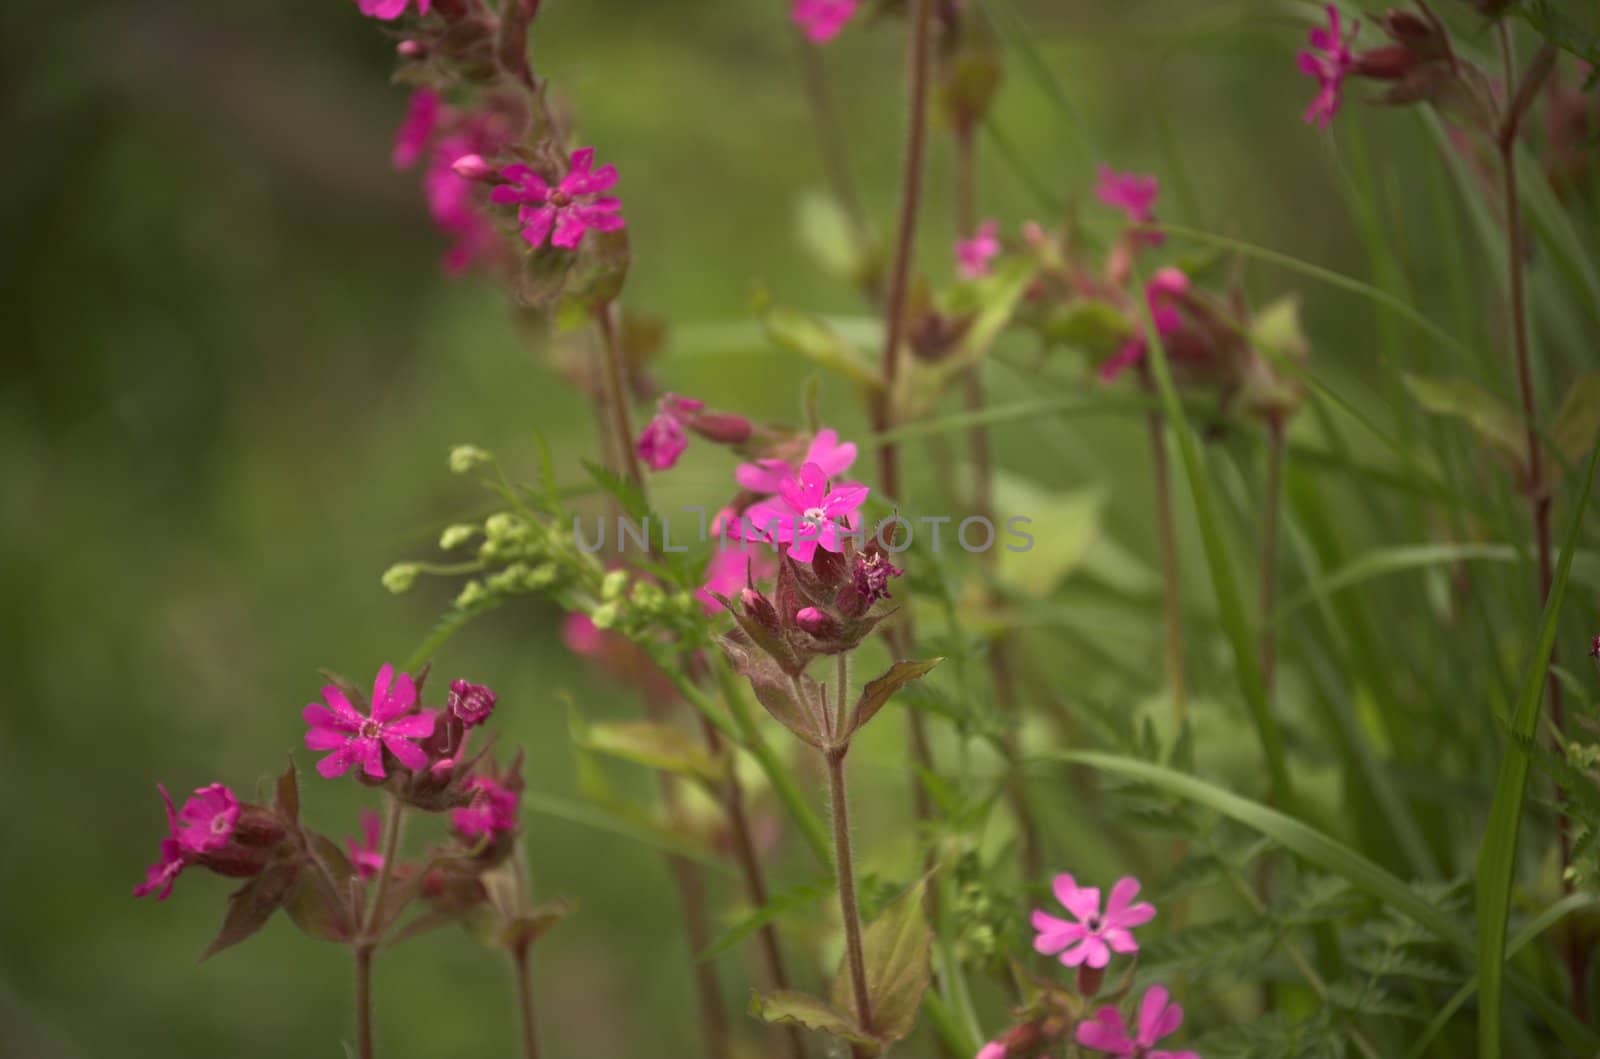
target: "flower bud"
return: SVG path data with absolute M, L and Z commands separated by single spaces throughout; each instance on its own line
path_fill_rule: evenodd
M 475 182 L 489 182 L 496 179 L 497 171 L 480 154 L 470 153 L 457 158 L 451 165 L 452 171 L 462 179 Z
M 1080 996 L 1086 999 L 1096 996 L 1101 988 L 1105 975 L 1105 968 L 1093 968 L 1086 964 L 1081 964 L 1077 970 L 1077 986 Z
M 603 600 L 610 601 L 618 599 L 627 587 L 629 576 L 626 570 L 617 569 L 607 573 L 602 582 L 600 595 Z
M 240 814 L 235 824 L 232 837 L 241 845 L 269 848 L 275 846 L 285 838 L 287 831 L 282 821 L 276 813 L 262 806 L 246 804 L 241 807 Z
M 399 42 L 396 47 L 396 52 L 401 58 L 411 60 L 421 60 L 427 56 L 428 50 L 425 44 L 418 40 L 412 39 L 407 39 Z
M 494 710 L 497 700 L 497 694 L 485 685 L 471 683 L 462 679 L 451 681 L 447 698 L 448 710 L 468 728 L 483 724 Z
M 447 527 L 441 534 L 439 541 L 439 549 L 446 551 L 450 551 L 466 543 L 479 532 L 479 527 L 469 524 L 456 524 Z
M 795 613 L 795 620 L 797 625 L 812 636 L 819 639 L 830 639 L 839 632 L 839 623 L 815 607 L 803 607 Z
M 750 438 L 753 428 L 749 419 L 733 413 L 718 412 L 697 413 L 687 417 L 686 422 L 690 429 L 702 437 L 715 443 L 733 445 L 743 444 Z
M 398 563 L 389 567 L 382 576 L 381 580 L 384 588 L 396 595 L 407 592 L 413 585 L 420 569 L 416 563 Z
M 617 603 L 606 603 L 596 608 L 590 615 L 591 622 L 597 630 L 608 630 L 615 625 L 620 615 L 620 611 Z
M 1397 80 L 1405 76 L 1417 63 L 1416 55 L 1408 48 L 1402 45 L 1391 45 L 1370 50 L 1355 57 L 1351 70 L 1351 74 L 1378 80 Z
M 449 466 L 452 473 L 460 474 L 468 472 L 492 460 L 492 455 L 486 451 L 474 445 L 458 445 L 451 450 L 449 457 Z
M 775 607 L 769 599 L 753 588 L 747 587 L 740 591 L 740 601 L 746 615 L 767 629 L 777 631 L 781 624 Z

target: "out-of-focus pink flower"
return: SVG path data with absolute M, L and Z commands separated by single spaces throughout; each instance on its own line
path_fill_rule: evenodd
M 1076 1035 L 1077 1042 L 1085 1047 L 1124 1059 L 1200 1059 L 1194 1051 L 1171 1051 L 1154 1048 L 1160 1039 L 1174 1033 L 1181 1025 L 1184 1016 L 1181 1006 L 1169 1002 L 1169 992 L 1159 984 L 1149 988 L 1142 997 L 1138 1010 L 1136 1034 L 1130 1036 L 1117 1009 L 1109 1005 L 1100 1008 L 1092 1018 L 1079 1024 Z
M 722 604 L 716 599 L 716 595 L 732 597 L 750 582 L 764 580 L 776 572 L 777 558 L 768 546 L 730 546 L 720 540 L 707 565 L 704 582 L 696 594 L 708 615 L 722 610 Z
M 385 21 L 392 21 L 404 15 L 410 5 L 410 0 L 356 0 L 358 8 L 363 15 Z M 417 11 L 418 15 L 427 15 L 431 8 L 432 0 L 416 0 Z
M 595 626 L 587 614 L 575 612 L 568 614 L 563 623 L 562 630 L 562 639 L 565 646 L 575 654 L 584 657 L 598 657 L 604 650 L 606 633 Z
M 998 1041 L 992 1041 L 985 1044 L 976 1055 L 974 1059 L 1007 1059 L 1008 1051 L 1006 1046 Z
M 1175 332 L 1183 325 L 1182 316 L 1174 302 L 1189 290 L 1190 282 L 1186 274 L 1177 268 L 1159 269 L 1146 286 L 1145 292 L 1150 311 L 1160 335 L 1165 336 Z M 1147 342 L 1144 322 L 1142 318 L 1134 321 L 1135 333 L 1117 352 L 1100 366 L 1098 373 L 1103 382 L 1112 382 L 1127 369 L 1143 361 L 1147 353 Z
M 816 44 L 826 43 L 836 37 L 854 16 L 859 5 L 859 0 L 793 0 L 791 7 L 791 17 L 794 23 L 801 28 L 808 40 Z
M 851 442 L 840 443 L 837 431 L 825 428 L 816 433 L 802 458 L 794 465 L 780 459 L 764 459 L 738 465 L 735 472 L 736 483 L 742 488 L 758 495 L 769 496 L 778 493 L 782 482 L 797 473 L 800 466 L 815 463 L 829 480 L 842 474 L 852 466 L 857 456 L 857 446 Z
M 819 543 L 827 552 L 843 551 L 836 519 L 851 517 L 862 507 L 869 493 L 868 487 L 858 483 L 846 483 L 830 488 L 827 475 L 820 465 L 808 462 L 802 466 L 799 473 L 780 482 L 777 496 L 756 503 L 746 512 L 745 520 L 776 543 L 789 543 L 789 554 L 798 562 L 810 562 Z
M 451 681 L 447 698 L 447 706 L 450 712 L 468 728 L 483 724 L 492 713 L 497 702 L 497 694 L 486 685 L 472 683 L 462 679 Z
M 1077 922 L 1060 919 L 1041 910 L 1032 913 L 1032 925 L 1037 934 L 1033 947 L 1042 955 L 1056 955 L 1064 966 L 1074 967 L 1085 965 L 1095 969 L 1106 968 L 1112 952 L 1133 953 L 1139 950 L 1130 930 L 1149 921 L 1157 912 L 1149 903 L 1132 904 L 1140 889 L 1137 879 L 1125 876 L 1114 885 L 1103 915 L 1100 906 L 1100 890 L 1095 887 L 1078 887 L 1072 874 L 1060 874 L 1052 881 L 1055 897 Z
M 365 882 L 382 873 L 385 861 L 380 849 L 382 818 L 376 810 L 364 809 L 361 814 L 362 841 L 358 843 L 354 838 L 346 838 L 345 843 L 351 863 L 355 868 L 360 879 Z
M 518 793 L 486 776 L 477 776 L 468 782 L 467 787 L 475 792 L 472 801 L 467 807 L 455 810 L 451 814 L 452 827 L 466 837 L 494 837 L 514 830 L 518 821 Z
M 164 804 L 168 833 L 160 842 L 158 860 L 147 869 L 145 881 L 134 887 L 132 892 L 134 897 L 143 897 L 155 892 L 157 900 L 164 901 L 169 897 L 175 881 L 186 865 L 180 838 L 178 823 L 172 800 L 164 785 L 157 785 Z
M 460 175 L 454 167 L 460 159 L 474 153 L 480 144 L 468 134 L 442 138 L 435 148 L 423 177 L 423 189 L 434 224 L 453 240 L 444 258 L 446 272 L 458 275 L 476 262 L 490 255 L 498 240 L 498 233 L 479 208 L 479 201 L 473 193 L 473 182 Z
M 1297 60 L 1300 71 L 1316 80 L 1319 89 L 1302 117 L 1305 122 L 1325 130 L 1340 108 L 1342 81 L 1356 61 L 1350 46 L 1359 29 L 1359 22 L 1352 21 L 1347 32 L 1343 27 L 1339 11 L 1334 4 L 1325 7 L 1328 25 L 1311 27 L 1308 37 L 1311 48 L 1298 53 Z
M 429 88 L 420 88 L 413 92 L 410 98 L 405 116 L 396 133 L 392 154 L 392 163 L 396 169 L 408 169 L 420 160 L 439 125 L 441 110 L 441 99 L 437 92 Z
M 205 853 L 214 851 L 226 845 L 231 837 L 240 814 L 240 805 L 234 793 L 223 784 L 213 784 L 196 790 L 177 814 L 177 838 L 183 851 L 189 853 Z
M 680 421 L 677 417 L 666 412 L 658 412 L 640 433 L 636 443 L 636 451 L 640 459 L 654 471 L 664 471 L 673 468 L 688 445 L 687 436 Z
M 957 241 L 956 248 L 957 270 L 962 277 L 968 279 L 981 278 L 989 273 L 992 260 L 1000 254 L 1001 246 L 998 236 L 998 223 L 993 220 L 986 220 L 980 224 L 975 233 L 968 239 Z
M 576 248 L 587 230 L 614 231 L 625 227 L 619 198 L 600 195 L 618 182 L 618 172 L 611 164 L 593 170 L 594 149 L 586 146 L 571 153 L 569 171 L 553 188 L 531 167 L 517 163 L 500 169 L 500 177 L 507 182 L 494 188 L 490 198 L 500 205 L 519 205 L 518 215 L 523 239 L 534 248 L 542 246 L 548 238 L 551 245 L 566 249 Z
M 354 708 L 343 690 L 332 684 L 321 689 L 326 706 L 308 703 L 302 714 L 309 728 L 304 739 L 308 748 L 315 751 L 333 751 L 317 763 L 317 771 L 327 779 L 342 775 L 359 762 L 368 776 L 382 779 L 386 774 L 382 755 L 386 749 L 406 768 L 419 771 L 427 766 L 427 754 L 411 740 L 428 738 L 433 732 L 435 717 L 431 711 L 410 712 L 417 702 L 416 688 L 409 674 L 401 673 L 396 680 L 394 667 L 387 663 L 379 670 L 373 687 L 370 715 L 365 717 Z
M 1153 207 L 1159 193 L 1159 180 L 1153 175 L 1117 172 L 1104 164 L 1097 167 L 1096 198 L 1103 204 L 1121 210 L 1131 225 L 1149 224 L 1154 218 Z

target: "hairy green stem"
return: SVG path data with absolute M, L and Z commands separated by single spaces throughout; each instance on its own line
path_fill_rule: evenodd
M 531 944 L 522 943 L 512 948 L 511 955 L 515 969 L 521 1021 L 521 1035 L 524 1059 L 539 1059 L 540 1054 L 534 1008 L 529 960 Z
M 1162 571 L 1165 669 L 1172 701 L 1175 726 L 1180 731 L 1187 718 L 1187 700 L 1181 603 L 1181 576 L 1170 468 L 1166 444 L 1164 416 L 1153 408 L 1146 417 L 1151 449 L 1152 476 L 1157 518 L 1158 543 Z
M 635 448 L 623 351 L 620 346 L 612 305 L 608 303 L 597 308 L 595 315 L 602 342 L 607 402 L 610 406 L 615 446 L 629 481 L 640 489 L 644 489 L 644 477 Z
M 869 1034 L 873 1031 L 873 1014 L 866 973 L 861 924 L 854 879 L 853 859 L 849 831 L 848 800 L 844 765 L 845 750 L 829 750 L 824 754 L 828 770 L 834 840 L 836 880 L 841 916 L 845 933 L 847 963 L 858 1026 Z

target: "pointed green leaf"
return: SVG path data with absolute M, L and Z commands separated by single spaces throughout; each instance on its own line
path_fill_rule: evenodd
M 1486 442 L 1503 454 L 1515 464 L 1526 456 L 1526 435 L 1518 416 L 1505 403 L 1465 379 L 1434 379 L 1408 374 L 1404 376 L 1404 383 L 1422 407 L 1430 413 L 1463 420 Z
M 1550 441 L 1559 454 L 1568 464 L 1577 465 L 1584 459 L 1600 434 L 1600 372 L 1590 372 L 1579 377 L 1572 385 L 1559 411 L 1550 433 Z M 1545 481 L 1554 481 L 1559 475 L 1547 473 Z
M 816 318 L 794 310 L 772 304 L 764 298 L 757 306 L 758 315 L 770 340 L 782 349 L 799 355 L 830 372 L 841 376 L 869 391 L 875 392 L 882 389 L 882 379 L 876 368 L 863 353 L 826 323 Z
M 650 768 L 699 780 L 709 784 L 719 783 L 725 774 L 724 763 L 679 729 L 664 724 L 642 721 L 585 725 L 580 722 L 573 730 L 573 738 L 583 749 L 622 759 Z
M 753 991 L 749 1011 L 753 1017 L 770 1024 L 793 1024 L 868 1048 L 876 1047 L 876 1042 L 858 1028 L 853 1018 L 820 998 L 796 991 L 779 991 L 763 993 Z
M 260 930 L 288 898 L 301 866 L 296 861 L 282 861 L 268 866 L 262 873 L 229 895 L 225 919 L 216 936 L 199 958 L 203 961 L 228 948 L 245 940 Z
M 920 661 L 897 661 L 883 674 L 865 685 L 851 715 L 846 738 L 856 733 L 870 721 L 897 691 L 909 683 L 920 678 L 939 664 L 944 658 L 934 658 Z
M 914 1027 L 923 996 L 931 980 L 931 957 L 933 936 L 924 915 L 925 880 L 911 887 L 893 902 L 865 929 L 863 943 L 868 990 L 873 1006 L 873 1036 L 886 1045 L 907 1037 Z M 843 959 L 832 986 L 832 1005 L 839 1010 L 850 1010 L 854 1001 L 847 963 Z
M 772 923 L 793 912 L 821 901 L 834 893 L 833 879 L 829 877 L 791 888 L 783 892 L 771 895 L 765 905 L 750 912 L 727 930 L 697 956 L 700 961 L 711 960 L 732 949 L 745 939 Z

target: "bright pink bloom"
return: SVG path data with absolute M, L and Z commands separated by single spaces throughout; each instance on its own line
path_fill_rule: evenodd
M 358 844 L 354 838 L 346 838 L 345 843 L 351 863 L 355 868 L 360 879 L 364 882 L 374 878 L 383 871 L 384 858 L 380 850 L 382 819 L 377 811 L 365 808 L 361 814 L 362 841 Z
M 654 471 L 664 471 L 673 468 L 688 445 L 687 436 L 680 421 L 677 417 L 665 412 L 659 412 L 640 433 L 636 443 L 636 452 L 640 459 Z
M 452 238 L 452 244 L 444 258 L 444 269 L 451 274 L 460 274 L 477 261 L 490 255 L 498 242 L 498 232 L 480 210 L 479 201 L 473 190 L 473 182 L 459 175 L 454 163 L 478 150 L 479 142 L 467 134 L 442 138 L 433 151 L 423 177 L 423 188 L 431 216 L 437 228 Z
M 839 553 L 843 548 L 836 519 L 851 517 L 862 507 L 869 493 L 868 487 L 858 483 L 845 483 L 830 489 L 826 473 L 820 465 L 808 462 L 802 466 L 798 475 L 784 479 L 779 485 L 778 495 L 750 506 L 745 516 L 746 521 L 776 543 L 789 543 L 789 554 L 798 562 L 810 562 L 819 543 L 826 551 Z
M 392 163 L 396 169 L 408 169 L 417 163 L 423 156 L 439 125 L 441 114 L 441 99 L 437 92 L 428 88 L 422 88 L 412 92 L 405 116 L 396 133 L 392 154 Z
M 716 599 L 716 595 L 732 597 L 753 580 L 758 582 L 776 573 L 776 558 L 767 547 L 730 546 L 719 542 L 707 565 L 704 582 L 695 594 L 709 615 L 722 610 L 722 604 Z
M 494 837 L 514 830 L 518 820 L 518 793 L 486 776 L 478 776 L 469 781 L 468 788 L 477 792 L 469 806 L 452 811 L 451 822 L 457 831 L 468 837 Z
M 998 223 L 993 220 L 986 220 L 980 224 L 977 230 L 969 239 L 958 240 L 956 247 L 957 271 L 964 279 L 977 279 L 989 274 L 991 261 L 1001 253 L 1001 246 L 998 236 Z
M 1133 173 L 1120 173 L 1103 164 L 1097 167 L 1096 198 L 1103 204 L 1121 210 L 1131 225 L 1147 224 L 1154 220 L 1153 207 L 1159 192 L 1159 182 L 1155 176 Z
M 813 44 L 821 44 L 833 40 L 854 16 L 859 5 L 859 0 L 793 0 L 791 7 L 791 18 Z
M 1165 336 L 1176 332 L 1183 324 L 1182 316 L 1174 302 L 1189 290 L 1190 282 L 1186 274 L 1177 268 L 1159 269 L 1145 287 L 1146 298 L 1159 335 Z M 1102 382 L 1111 382 L 1128 368 L 1143 361 L 1147 353 L 1147 342 L 1144 322 L 1142 318 L 1135 321 L 1135 334 L 1110 358 L 1100 365 L 1098 373 Z
M 231 837 L 240 813 L 239 803 L 233 792 L 223 784 L 214 784 L 197 790 L 177 814 L 177 838 L 183 851 L 196 854 L 211 852 L 224 847 Z
M 984 1045 L 976 1055 L 975 1059 L 1007 1059 L 1008 1051 L 1006 1046 L 997 1041 L 991 1041 Z
M 359 714 L 343 690 L 332 684 L 321 689 L 326 705 L 308 704 L 303 711 L 303 718 L 310 727 L 304 739 L 308 748 L 315 751 L 333 750 L 317 764 L 317 771 L 327 779 L 342 775 L 358 762 L 368 776 L 382 779 L 386 774 L 383 758 L 385 749 L 406 768 L 419 771 L 427 766 L 427 754 L 411 740 L 427 738 L 433 732 L 435 717 L 431 711 L 411 712 L 417 701 L 416 687 L 408 674 L 401 673 L 396 680 L 394 666 L 386 664 L 379 670 L 373 687 L 370 716 Z
M 595 658 L 600 656 L 604 650 L 606 634 L 593 624 L 588 615 L 576 611 L 567 615 L 562 628 L 562 643 L 571 651 L 579 656 Z
M 183 853 L 177 820 L 172 800 L 164 785 L 157 785 L 164 804 L 168 833 L 160 842 L 158 861 L 148 868 L 144 883 L 135 886 L 132 892 L 134 897 L 142 897 L 155 892 L 158 900 L 165 901 L 170 895 L 174 882 L 187 863 Z
M 802 459 L 793 465 L 781 459 L 765 459 L 738 465 L 734 474 L 738 485 L 749 492 L 765 496 L 778 493 L 782 482 L 796 473 L 804 464 L 816 464 L 829 480 L 843 473 L 853 465 L 857 455 L 857 446 L 853 443 L 840 443 L 836 432 L 831 429 L 822 429 L 815 435 Z
M 497 702 L 497 694 L 486 685 L 476 684 L 460 679 L 451 682 L 447 698 L 447 706 L 450 712 L 468 728 L 483 724 L 492 713 Z
M 1134 877 L 1123 877 L 1113 887 L 1103 915 L 1100 906 L 1100 890 L 1095 887 L 1077 887 L 1072 874 L 1060 874 L 1052 882 L 1057 899 L 1077 922 L 1059 919 L 1041 910 L 1034 910 L 1031 924 L 1038 933 L 1033 945 L 1043 955 L 1056 955 L 1064 966 L 1075 967 L 1086 964 L 1092 969 L 1102 969 L 1109 963 L 1111 952 L 1133 953 L 1139 950 L 1130 930 L 1149 921 L 1157 912 L 1149 903 L 1130 904 L 1141 888 Z
M 496 204 L 519 204 L 518 218 L 523 227 L 520 235 L 531 247 L 538 248 L 548 239 L 553 246 L 568 249 L 576 248 L 587 230 L 614 231 L 625 227 L 619 198 L 600 195 L 618 183 L 618 172 L 611 164 L 592 171 L 594 149 L 586 146 L 571 153 L 569 170 L 553 189 L 537 172 L 525 165 L 515 164 L 500 169 L 500 177 L 507 182 L 494 188 L 491 197 Z
M 1155 1050 L 1158 1040 L 1175 1032 L 1181 1025 L 1184 1016 L 1181 1006 L 1169 1002 L 1169 994 L 1163 986 L 1155 985 L 1146 991 L 1139 1005 L 1137 1032 L 1130 1038 L 1120 1014 L 1114 1006 L 1102 1006 L 1091 1019 L 1078 1024 L 1076 1042 L 1086 1047 L 1124 1059 L 1200 1059 L 1196 1052 Z
M 1347 33 L 1343 28 L 1339 11 L 1334 4 L 1325 7 L 1329 25 L 1311 27 L 1308 36 L 1311 49 L 1298 52 L 1297 61 L 1301 72 L 1317 80 L 1318 91 L 1302 117 L 1305 122 L 1325 129 L 1340 109 L 1342 81 L 1356 61 L 1350 46 L 1359 29 L 1359 22 L 1352 21 Z
M 358 9 L 365 16 L 387 21 L 395 20 L 406 13 L 411 0 L 357 0 Z M 418 15 L 427 15 L 431 8 L 432 0 L 416 0 L 417 11 Z

